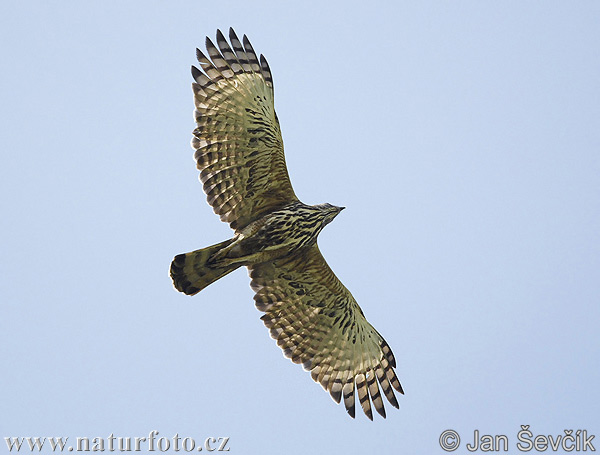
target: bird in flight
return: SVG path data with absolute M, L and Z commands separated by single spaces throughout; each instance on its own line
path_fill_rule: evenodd
M 361 407 L 369 419 L 373 419 L 371 404 L 381 416 L 386 417 L 382 395 L 397 409 L 398 403 L 393 390 L 404 393 L 395 372 L 395 359 L 386 341 L 366 319 L 357 302 L 327 264 L 317 245 L 317 238 L 322 229 L 336 217 L 343 208 L 328 204 L 306 205 L 297 198 L 291 185 L 286 166 L 279 122 L 275 112 L 272 74 L 264 55 L 258 57 L 246 36 L 241 41 L 230 27 L 228 43 L 221 31 L 217 30 L 216 45 L 206 37 L 207 55 L 196 49 L 200 68 L 192 67 L 196 128 L 193 132 L 192 146 L 195 150 L 194 156 L 207 199 L 217 215 L 234 230 L 233 238 L 209 247 L 176 256 L 171 263 L 170 274 L 176 290 L 193 296 L 215 281 L 242 266 L 248 267 L 256 306 L 264 314 L 261 318 L 286 357 L 299 364 L 339 403 L 342 399 L 349 415 L 355 417 L 355 391 Z

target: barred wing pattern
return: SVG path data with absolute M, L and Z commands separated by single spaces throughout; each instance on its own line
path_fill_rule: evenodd
M 404 393 L 394 370 L 396 366 L 394 357 L 386 341 L 366 320 L 360 308 L 351 294 L 332 272 L 316 245 L 303 252 L 288 257 L 250 267 L 251 287 L 256 293 L 254 298 L 258 309 L 266 313 L 261 318 L 270 331 L 271 335 L 284 351 L 284 355 L 311 372 L 312 378 L 323 386 L 338 404 L 342 397 L 348 413 L 354 418 L 355 412 L 355 385 L 360 404 L 369 419 L 373 419 L 369 396 L 378 414 L 385 416 L 385 410 L 379 387 L 390 403 L 398 409 L 398 403 L 392 389 Z
M 193 134 L 192 146 L 196 151 L 194 155 L 208 201 L 216 213 L 237 232 L 251 222 L 297 199 L 291 185 L 285 162 L 280 127 L 275 113 L 272 76 L 267 62 L 262 54 L 258 59 L 245 34 L 241 44 L 233 29 L 229 30 L 231 47 L 221 32 L 217 31 L 217 47 L 208 37 L 205 42 L 210 59 L 197 49 L 197 56 L 202 70 L 192 66 L 192 73 L 196 83 L 192 83 L 195 101 L 195 119 L 198 125 Z

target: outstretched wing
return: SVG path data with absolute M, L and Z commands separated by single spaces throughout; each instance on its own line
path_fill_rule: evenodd
M 372 420 L 370 397 L 376 410 L 385 418 L 385 411 L 379 387 L 392 405 L 398 409 L 398 404 L 392 388 L 403 394 L 401 386 L 395 373 L 395 359 L 387 343 L 367 320 L 353 297 L 329 267 L 315 244 L 304 252 L 268 263 L 250 266 L 251 285 L 256 294 L 254 298 L 258 309 L 266 313 L 261 318 L 278 344 L 284 350 L 284 355 L 311 372 L 312 378 L 330 392 L 333 399 L 339 403 L 343 394 L 345 407 L 353 418 L 355 413 L 355 387 L 361 405 L 366 415 Z
M 202 70 L 192 66 L 192 73 L 196 83 L 192 84 L 195 101 L 195 117 L 197 124 L 192 142 L 200 175 L 208 201 L 222 221 L 228 222 L 233 229 L 238 230 L 267 213 L 277 209 L 297 199 L 291 185 L 286 166 L 279 123 L 275 113 L 272 76 L 266 59 L 261 55 L 259 60 L 245 35 L 241 44 L 234 31 L 229 29 L 230 46 L 221 32 L 217 31 L 217 48 L 207 36 L 206 43 L 209 58 L 197 49 L 197 56 Z

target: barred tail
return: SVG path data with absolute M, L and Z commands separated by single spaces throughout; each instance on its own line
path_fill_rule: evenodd
M 228 240 L 215 245 L 188 253 L 178 255 L 173 259 L 170 269 L 170 275 L 177 290 L 188 295 L 194 295 L 215 281 L 233 271 L 241 266 L 241 264 L 232 264 L 224 266 L 217 265 L 209 261 L 212 256 L 223 248 L 231 244 L 232 240 Z

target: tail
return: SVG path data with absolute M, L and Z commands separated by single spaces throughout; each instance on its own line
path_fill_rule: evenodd
M 241 266 L 241 264 L 233 264 L 222 266 L 211 263 L 210 258 L 223 248 L 231 244 L 232 240 L 228 240 L 215 245 L 188 253 L 178 255 L 173 259 L 170 269 L 170 275 L 177 290 L 188 295 L 194 295 L 215 281 L 233 271 Z

